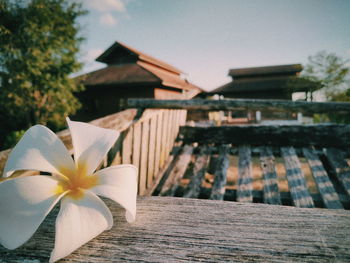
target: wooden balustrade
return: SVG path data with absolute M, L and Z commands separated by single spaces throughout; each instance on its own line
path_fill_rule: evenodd
M 170 153 L 177 137 L 180 125 L 184 125 L 186 121 L 186 110 L 146 110 L 140 115 L 137 109 L 129 109 L 89 122 L 92 124 L 100 127 L 118 130 L 121 134 L 115 145 L 108 154 L 104 162 L 104 166 L 108 165 L 127 164 L 133 164 L 139 168 L 139 195 L 149 195 L 154 189 L 161 178 L 162 172 L 167 166 L 171 158 Z M 70 133 L 68 129 L 56 133 L 71 153 L 73 153 L 73 148 Z M 3 170 L 11 149 L 0 152 L 0 169 Z M 26 175 L 38 173 L 31 171 L 26 171 Z

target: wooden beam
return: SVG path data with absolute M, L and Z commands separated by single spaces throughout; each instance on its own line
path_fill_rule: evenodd
M 292 196 L 294 205 L 297 207 L 310 208 L 314 207 L 314 203 L 310 194 L 307 187 L 304 175 L 301 169 L 301 165 L 293 147 L 281 147 L 281 153 L 285 162 L 286 174 L 290 191 Z
M 322 197 L 324 203 L 327 208 L 334 209 L 344 209 L 339 199 L 339 197 L 334 188 L 329 178 L 327 173 L 324 168 L 323 165 L 314 149 L 310 148 L 303 148 L 303 155 L 307 160 L 312 172 L 315 181 L 318 189 Z
M 275 125 L 271 126 L 261 125 L 248 125 L 244 126 L 231 126 L 209 127 L 191 127 L 189 126 L 181 127 L 181 139 L 186 143 L 199 142 L 203 143 L 234 144 L 245 144 L 265 146 L 286 146 L 290 145 L 297 146 L 309 146 L 314 145 L 320 147 L 324 146 L 325 147 L 335 146 L 343 148 L 350 146 L 350 125 Z
M 150 108 L 173 109 L 202 110 L 213 111 L 222 110 L 226 111 L 235 110 L 264 110 L 277 111 L 300 112 L 309 114 L 318 113 L 330 113 L 349 114 L 350 110 L 350 103 L 346 102 L 314 102 L 298 101 L 276 100 L 241 99 L 210 100 L 206 99 L 186 100 L 164 100 L 142 99 L 128 99 L 128 108 Z
M 192 150 L 193 152 L 193 147 L 189 145 L 185 145 L 181 153 L 177 159 L 176 157 L 176 163 L 174 167 L 172 169 L 168 177 L 163 185 L 159 195 L 164 196 L 174 196 L 176 189 L 177 188 L 179 184 L 181 179 L 185 173 L 188 165 L 191 160 Z
M 215 177 L 213 185 L 211 194 L 210 199 L 215 200 L 223 200 L 224 197 L 227 178 L 227 172 L 229 165 L 229 154 L 230 146 L 228 145 L 223 145 L 219 147 L 219 156 L 216 163 L 216 168 L 214 173 Z
M 350 195 L 350 167 L 348 163 L 345 159 L 344 153 L 340 150 L 335 148 L 328 148 L 326 152 L 326 155 L 331 166 L 338 179 L 341 183 L 348 195 Z
M 270 147 L 260 147 L 260 158 L 261 166 L 263 174 L 263 185 L 264 203 L 271 204 L 279 205 L 283 204 L 281 202 L 280 193 L 278 188 L 277 177 L 275 166 L 275 162 L 274 161 L 275 159 L 273 155 L 272 150 Z

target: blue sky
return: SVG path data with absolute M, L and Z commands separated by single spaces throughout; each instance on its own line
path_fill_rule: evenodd
M 93 62 L 95 58 L 115 41 L 121 41 L 128 45 L 173 65 L 187 73 L 187 78 L 194 83 L 207 90 L 213 89 L 231 80 L 227 75 L 229 68 L 298 63 L 306 63 L 308 56 L 323 50 L 333 52 L 344 58 L 350 58 L 350 0 L 190 0 L 84 0 L 82 5 L 91 12 L 80 20 L 86 40 L 82 47 L 81 59 L 86 63 L 83 72 L 87 72 L 104 66 L 104 64 Z

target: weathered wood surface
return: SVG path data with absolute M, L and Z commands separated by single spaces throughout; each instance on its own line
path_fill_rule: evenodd
M 338 149 L 333 148 L 329 148 L 326 152 L 327 157 L 332 168 L 338 179 L 341 183 L 348 194 L 349 196 L 350 194 L 350 167 L 346 160 L 345 159 L 344 153 Z
M 189 145 L 184 145 L 183 150 L 180 154 L 176 159 L 176 163 L 172 170 L 170 172 L 168 176 L 168 177 L 164 183 L 160 192 L 161 197 L 162 196 L 174 196 L 176 189 L 179 184 L 181 179 L 185 173 L 186 169 L 188 165 L 191 160 L 192 150 L 193 152 L 193 147 Z
M 350 262 L 350 212 L 345 210 L 315 209 L 307 209 L 259 204 L 253 204 L 191 199 L 159 197 L 139 197 L 136 221 L 132 224 L 125 223 L 124 210 L 108 200 L 106 202 L 113 214 L 115 223 L 111 230 L 105 232 L 59 262 L 326 262 Z M 1 262 L 47 262 L 53 246 L 54 236 L 54 225 L 57 208 L 48 217 L 33 238 L 21 248 L 11 251 L 0 247 Z
M 215 175 L 214 181 L 211 194 L 210 199 L 215 200 L 223 200 L 224 197 L 227 178 L 227 172 L 229 165 L 229 152 L 230 146 L 228 145 L 223 145 L 219 147 L 219 155 L 217 160 L 216 167 L 214 175 Z
M 339 197 L 334 188 L 329 178 L 327 173 L 324 168 L 323 165 L 314 149 L 308 148 L 303 148 L 303 152 L 304 156 L 307 160 L 312 172 L 315 181 L 318 189 L 322 197 L 324 203 L 327 208 L 334 209 L 343 209 L 343 206 L 340 201 Z
M 350 125 L 268 125 L 248 125 L 244 126 L 231 126 L 209 127 L 191 127 L 189 126 L 181 127 L 180 131 L 182 140 L 186 143 L 197 142 L 205 143 L 234 144 L 245 144 L 267 146 L 271 145 L 280 146 L 286 146 L 293 145 L 294 147 L 301 146 L 309 146 L 314 145 L 320 147 L 324 146 L 325 147 L 333 146 L 342 148 L 350 146 Z
M 281 147 L 281 153 L 285 162 L 286 174 L 289 187 L 293 200 L 294 205 L 297 207 L 311 208 L 314 207 L 314 203 L 310 194 L 308 190 L 303 172 L 302 172 L 300 163 L 295 151 L 293 147 Z
M 276 100 L 241 99 L 210 100 L 206 99 L 184 100 L 164 100 L 142 99 L 128 99 L 128 108 L 147 108 L 170 109 L 204 110 L 213 111 L 223 110 L 227 111 L 234 110 L 259 110 L 282 111 L 294 112 L 313 113 L 328 113 L 330 112 L 335 113 L 348 114 L 350 111 L 350 103 L 346 102 L 312 102 L 298 101 Z
M 275 167 L 275 163 L 274 161 L 275 159 L 273 155 L 272 150 L 270 147 L 260 147 L 260 159 L 263 176 L 263 181 L 264 189 L 263 187 L 264 199 L 264 203 L 269 204 L 281 205 L 281 200 L 279 191 L 278 186 L 277 176 Z
M 237 201 L 237 190 L 233 189 L 226 189 L 224 196 L 224 201 Z M 290 192 L 284 192 L 280 192 L 281 201 L 282 205 L 293 206 L 292 199 Z M 319 193 L 310 193 L 315 205 L 315 207 L 320 208 L 325 208 L 322 197 Z M 254 203 L 263 203 L 264 199 L 264 194 L 262 190 L 253 190 L 252 192 Z M 211 189 L 203 186 L 199 190 L 199 199 L 209 199 L 211 194 Z M 346 209 L 350 209 L 350 197 L 346 194 L 340 193 L 342 194 L 338 194 L 341 202 Z M 177 196 L 182 196 L 186 188 L 181 186 L 179 186 L 177 190 Z
M 193 168 L 192 166 L 191 177 L 190 182 L 184 192 L 183 197 L 190 198 L 198 198 L 200 192 L 200 188 L 206 172 L 207 166 L 209 159 L 208 148 L 205 144 L 200 147 L 199 153 L 197 154 L 195 162 Z
M 252 191 L 253 190 L 252 183 L 252 172 L 251 151 L 250 146 L 246 145 L 243 145 L 239 147 L 238 173 L 238 177 L 237 196 L 237 201 L 240 202 L 253 202 L 253 198 Z

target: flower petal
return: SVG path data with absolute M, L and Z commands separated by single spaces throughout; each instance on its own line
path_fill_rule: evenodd
M 46 216 L 65 193 L 58 195 L 54 192 L 59 182 L 48 176 L 29 176 L 5 181 L 0 184 L 0 243 L 5 247 L 9 249 L 14 249 L 25 243 L 35 232 Z
M 44 126 L 40 125 L 35 125 L 26 131 L 26 132 L 11 152 L 5 166 L 3 176 L 6 177 L 10 176 L 15 170 L 35 170 L 59 174 L 63 173 L 62 169 L 75 169 L 74 163 L 62 141 L 58 138 L 56 134 Z
M 129 223 L 135 221 L 136 213 L 136 207 L 137 185 L 137 177 L 138 171 L 136 167 L 132 165 L 116 165 L 118 166 L 113 166 L 100 170 L 95 173 L 99 179 L 99 184 L 91 189 L 89 190 L 99 195 L 100 195 L 111 199 L 118 203 L 126 209 L 126 218 Z
M 96 126 L 81 122 L 71 121 L 67 117 L 67 122 L 71 133 L 73 146 L 74 146 L 74 155 L 78 168 L 84 170 L 86 174 L 91 175 L 96 169 L 115 142 L 119 136 L 119 132 L 114 130 L 101 128 Z
M 113 218 L 111 212 L 101 199 L 94 194 L 86 190 L 83 199 L 75 200 L 68 197 L 62 199 L 60 211 L 56 220 L 56 228 L 55 247 L 51 254 L 50 262 L 54 262 L 68 255 L 81 246 L 107 229 L 111 228 L 113 224 Z

